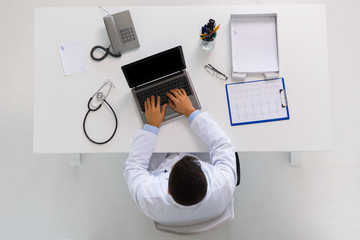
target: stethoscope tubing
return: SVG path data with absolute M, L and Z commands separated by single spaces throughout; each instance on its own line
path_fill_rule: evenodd
M 110 138 L 105 141 L 101 142 L 99 142 L 95 141 L 88 136 L 86 129 L 86 121 L 88 116 L 90 112 L 94 112 L 98 110 L 103 105 L 101 104 L 97 107 L 93 109 L 90 106 L 93 97 L 91 97 L 88 102 L 88 110 L 84 118 L 83 123 L 83 130 L 85 135 L 88 139 L 90 141 L 96 144 L 100 144 L 98 145 L 104 144 L 108 142 L 112 139 L 115 134 L 117 130 L 118 124 L 118 120 L 115 112 L 108 102 L 104 99 L 103 102 L 109 107 L 113 114 L 115 119 L 115 128 L 112 135 L 111 134 Z

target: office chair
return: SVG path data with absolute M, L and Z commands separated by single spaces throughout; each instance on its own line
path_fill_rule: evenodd
M 170 233 L 181 234 L 195 234 L 208 232 L 213 230 L 229 222 L 234 219 L 234 210 L 233 205 L 234 199 L 232 199 L 232 200 L 221 215 L 214 219 L 204 223 L 187 226 L 168 226 L 160 224 L 154 221 L 154 225 L 157 230 Z M 237 181 L 236 185 L 237 187 L 240 183 L 241 173 L 239 157 L 237 152 L 235 152 L 236 162 Z

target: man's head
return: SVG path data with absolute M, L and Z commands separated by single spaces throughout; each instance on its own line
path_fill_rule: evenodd
M 199 162 L 196 158 L 189 156 L 185 156 L 175 164 L 170 172 L 168 188 L 169 189 L 169 193 L 177 203 L 185 206 L 189 206 L 194 205 L 200 202 L 206 196 L 207 190 L 207 181 L 205 176 L 202 170 Z

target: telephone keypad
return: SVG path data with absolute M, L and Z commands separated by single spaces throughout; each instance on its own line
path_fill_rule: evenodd
M 125 44 L 127 43 L 135 40 L 135 35 L 133 29 L 134 28 L 125 28 L 120 30 L 120 35 L 122 39 L 122 40 Z

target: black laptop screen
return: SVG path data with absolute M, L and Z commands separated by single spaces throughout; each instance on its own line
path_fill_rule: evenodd
M 130 88 L 136 87 L 145 83 L 150 82 L 161 77 L 180 71 L 186 68 L 186 66 L 181 46 L 176 47 L 142 59 L 132 63 L 122 66 L 122 70 Z

